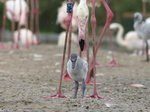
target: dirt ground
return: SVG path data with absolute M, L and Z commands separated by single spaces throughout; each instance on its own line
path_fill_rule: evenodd
M 90 112 L 150 112 L 150 63 L 144 62 L 145 56 L 132 56 L 128 53 L 123 52 L 115 51 L 114 55 L 117 62 L 120 65 L 116 67 L 105 67 L 107 66 L 97 68 L 97 82 L 101 83 L 103 84 L 97 85 L 97 91 L 99 95 L 105 98 L 111 98 L 107 100 L 81 98 L 81 90 L 79 87 L 78 98 L 73 100 L 74 86 L 74 81 L 63 81 L 62 89 L 62 93 L 70 98 L 61 99 L 53 98 L 45 98 L 43 97 L 53 95 L 57 92 L 60 76 L 60 72 L 63 48 L 54 45 L 44 44 L 46 45 L 33 46 L 28 50 L 14 50 L 6 49 L 0 51 L 0 112 L 85 112 L 83 111 Z M 104 65 L 109 64 L 111 55 L 107 49 L 99 49 L 97 59 L 98 62 Z M 87 85 L 85 96 L 92 95 L 93 91 L 93 85 Z M 145 85 L 142 87 L 134 87 L 129 85 L 131 84 L 140 84 Z M 78 48 L 74 47 L 72 49 L 73 52 L 78 52 Z

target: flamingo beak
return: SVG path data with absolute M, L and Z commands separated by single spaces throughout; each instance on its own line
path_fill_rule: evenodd
M 79 40 L 80 50 L 83 51 L 84 50 L 85 40 L 81 39 Z

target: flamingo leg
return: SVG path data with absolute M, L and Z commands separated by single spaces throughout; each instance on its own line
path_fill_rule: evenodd
M 69 31 L 69 35 L 68 48 L 68 56 L 67 60 L 69 60 L 71 51 L 71 45 L 72 31 L 72 23 L 70 23 Z M 68 81 L 73 80 L 69 75 L 66 69 L 64 75 L 64 80 Z M 71 14 L 73 14 L 72 12 Z
M 19 46 L 20 40 L 20 29 L 21 25 L 20 24 L 20 18 L 18 24 L 18 41 L 16 45 L 16 49 L 19 49 L 21 47 Z M 19 19 L 20 17 L 21 18 L 22 11 L 21 6 L 22 8 L 22 4 L 20 0 L 20 6 Z
M 107 27 L 108 28 L 113 17 L 114 16 L 113 13 L 109 7 L 106 1 L 104 0 L 102 0 L 102 2 L 107 12 L 107 17 L 105 25 L 100 36 L 97 44 L 95 50 L 95 57 L 96 55 L 98 50 L 103 37 L 105 32 L 106 32 Z
M 101 42 L 103 36 L 111 21 L 113 17 L 113 14 L 108 5 L 106 1 L 104 0 L 102 0 L 102 2 L 107 12 L 107 18 L 106 23 L 103 29 L 98 42 L 96 48 L 92 48 L 94 49 L 93 52 L 94 50 L 93 54 L 93 58 L 91 64 L 91 65 L 93 68 L 92 67 L 94 79 L 94 90 L 92 95 L 88 97 L 85 98 L 89 98 L 101 99 L 105 99 L 105 98 L 98 96 L 97 90 L 96 87 L 96 69 L 95 65 L 96 59 L 96 55 Z M 92 7 L 95 7 L 95 0 L 92 0 Z
M 91 18 L 90 22 L 91 20 L 92 30 L 92 39 L 93 53 L 93 57 L 96 57 L 94 56 L 95 48 L 95 41 L 96 27 L 96 23 L 95 10 L 95 0 L 92 0 L 92 13 Z M 89 65 L 88 76 L 87 74 L 86 84 L 94 84 L 93 80 L 92 82 L 91 79 L 91 74 L 93 77 L 94 71 L 92 70 L 95 65 L 99 65 L 100 66 L 96 61 L 94 65 L 93 62 Z M 101 83 L 96 83 L 99 84 Z
M 66 34 L 65 43 L 63 51 L 63 55 L 61 68 L 60 81 L 58 90 L 55 95 L 49 96 L 44 97 L 47 98 L 69 98 L 66 96 L 62 95 L 61 89 L 62 83 L 63 74 L 64 68 L 65 57 L 67 44 L 68 35 L 69 29 L 72 19 L 72 13 L 68 13 L 66 19 Z M 74 3 L 74 0 L 69 0 L 69 3 Z
M 34 31 L 34 0 L 30 0 L 31 7 L 30 18 L 30 28 L 33 33 Z M 32 43 L 30 44 L 34 45 L 35 43 L 33 41 L 33 37 L 32 39 Z
M 29 43 L 28 38 L 28 10 L 26 13 L 26 26 L 25 24 L 26 30 L 26 49 L 30 48 L 29 47 L 29 45 L 28 41 Z M 27 6 L 29 4 L 29 0 L 27 0 Z
M 81 88 L 82 92 L 82 98 L 84 98 L 84 93 L 86 88 L 86 84 L 84 79 L 82 79 L 82 84 Z
M 69 32 L 69 39 L 68 52 L 68 56 L 67 60 L 69 60 L 71 51 L 71 40 L 72 36 L 71 38 L 72 32 L 72 25 L 70 25 Z M 64 75 L 64 80 L 68 81 L 73 80 L 69 75 L 66 69 Z
M 112 52 L 111 54 L 112 56 L 112 61 L 106 66 L 111 66 L 109 67 L 114 66 L 118 66 L 118 65 L 115 60 L 114 57 L 114 55 L 113 50 L 114 52 L 112 41 L 112 37 L 110 29 L 108 27 L 109 32 L 110 42 L 110 48 Z
M 60 81 L 58 90 L 56 94 L 51 96 L 47 96 L 44 98 L 69 98 L 67 97 L 63 95 L 62 96 L 61 90 L 62 82 L 64 67 L 65 58 L 66 50 L 67 43 L 68 33 L 69 28 L 67 25 L 66 32 L 65 43 L 63 51 L 63 57 L 62 61 L 61 70 Z M 69 19 L 67 20 L 71 19 L 69 13 L 67 17 Z M 68 21 L 68 22 L 69 22 L 70 21 Z
M 72 98 L 76 99 L 77 97 L 77 95 L 79 84 L 76 80 L 75 83 L 75 90 L 74 97 Z

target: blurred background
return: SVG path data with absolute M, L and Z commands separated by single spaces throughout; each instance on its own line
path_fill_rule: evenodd
M 40 9 L 39 16 L 39 21 L 40 35 L 41 41 L 43 37 L 43 42 L 47 43 L 51 43 L 55 42 L 55 36 L 57 39 L 58 34 L 65 30 L 59 25 L 61 24 L 56 24 L 58 8 L 60 7 L 63 1 L 63 0 L 39 0 L 39 11 Z M 112 10 L 113 11 L 115 16 L 114 17 L 112 21 L 113 22 L 117 22 L 123 25 L 124 29 L 125 29 L 125 33 L 131 30 L 133 30 L 133 14 L 136 12 L 142 12 L 143 11 L 142 0 L 109 0 L 109 5 Z M 102 27 L 104 26 L 106 19 L 106 11 L 102 4 L 101 6 L 96 8 L 97 27 L 97 33 L 99 36 Z M 2 24 L 3 9 L 3 3 L 0 3 L 0 30 L 2 26 Z M 146 17 L 149 17 L 150 15 L 150 2 L 147 2 L 146 5 Z M 11 22 L 7 19 L 6 25 L 6 29 L 11 31 Z M 89 23 L 89 33 L 91 33 L 91 28 Z M 91 8 L 89 8 L 90 10 L 91 12 Z M 65 0 L 66 1 L 68 0 Z

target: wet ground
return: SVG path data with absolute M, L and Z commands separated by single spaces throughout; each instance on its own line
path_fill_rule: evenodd
M 117 63 L 120 65 L 116 67 L 101 67 L 97 68 L 97 82 L 101 83 L 103 84 L 97 85 L 97 91 L 99 95 L 105 98 L 110 98 L 106 100 L 95 99 L 81 98 L 81 90 L 79 87 L 78 98 L 73 100 L 74 86 L 74 81 L 63 81 L 62 89 L 62 93 L 71 98 L 63 99 L 43 98 L 46 96 L 54 95 L 57 91 L 60 77 L 60 70 L 61 66 L 62 54 L 63 49 L 54 45 L 47 45 L 32 46 L 29 50 L 1 50 L 0 53 L 0 112 L 85 112 L 83 111 L 90 112 L 150 112 L 150 63 L 144 62 L 145 56 L 132 56 L 128 53 L 123 52 L 115 51 L 114 55 Z M 100 64 L 107 65 L 111 60 L 111 55 L 107 49 L 99 49 L 97 56 L 97 60 Z M 93 91 L 93 85 L 87 85 L 85 96 L 92 95 Z M 138 87 L 130 86 L 130 84 L 142 84 L 142 87 Z M 78 48 L 74 47 L 72 49 L 73 52 L 78 52 Z M 91 51 L 90 49 L 90 54 L 92 54 Z

